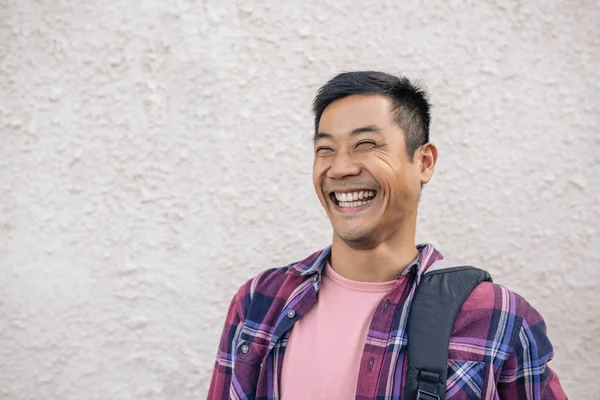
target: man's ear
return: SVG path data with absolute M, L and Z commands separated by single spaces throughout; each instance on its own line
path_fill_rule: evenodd
M 421 147 L 418 153 L 418 160 L 420 168 L 420 180 L 423 185 L 428 183 L 432 177 L 434 172 L 435 166 L 437 162 L 438 156 L 438 151 L 436 146 L 432 143 L 427 143 Z

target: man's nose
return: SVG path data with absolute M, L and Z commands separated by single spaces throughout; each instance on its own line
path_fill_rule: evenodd
M 361 172 L 361 168 L 359 164 L 353 160 L 350 156 L 344 154 L 340 154 L 335 156 L 332 164 L 327 173 L 327 177 L 334 179 L 341 179 L 347 176 L 358 176 Z

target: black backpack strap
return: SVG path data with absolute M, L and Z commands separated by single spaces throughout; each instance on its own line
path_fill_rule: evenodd
M 468 266 L 461 266 L 445 261 L 437 261 L 422 275 L 409 312 L 408 328 L 408 368 L 404 393 L 404 400 L 444 400 L 446 391 L 448 352 L 449 343 L 456 316 L 462 305 L 473 289 L 480 283 L 484 281 L 492 281 L 491 277 L 486 271 Z

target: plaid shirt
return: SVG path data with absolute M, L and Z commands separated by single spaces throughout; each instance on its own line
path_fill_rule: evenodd
M 446 399 L 566 399 L 557 376 L 547 365 L 553 356 L 553 349 L 547 336 L 545 323 L 539 313 L 520 296 L 496 284 L 482 282 L 469 296 L 457 315 L 450 342 Z M 273 400 L 280 399 L 280 380 L 282 363 L 290 331 L 295 323 L 312 308 L 317 301 L 323 268 L 331 252 L 331 247 L 313 254 L 305 260 L 283 267 L 265 271 L 242 286 L 231 302 L 227 316 L 208 396 L 208 400 L 225 399 L 256 399 Z M 356 392 L 356 400 L 377 399 L 402 399 L 407 367 L 407 317 L 416 288 L 424 271 L 434 262 L 443 258 L 431 245 L 418 246 L 421 255 L 396 279 L 395 287 L 382 299 L 372 318 L 361 359 Z

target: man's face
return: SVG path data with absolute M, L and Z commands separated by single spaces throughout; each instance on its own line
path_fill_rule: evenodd
M 404 132 L 393 120 L 391 99 L 378 95 L 352 95 L 333 102 L 322 113 L 314 146 L 313 183 L 320 201 L 327 213 L 336 235 L 348 244 L 359 247 L 375 246 L 389 238 L 399 231 L 403 221 L 416 217 L 421 185 L 429 179 L 422 174 L 418 148 L 413 162 L 409 161 L 406 149 Z

